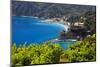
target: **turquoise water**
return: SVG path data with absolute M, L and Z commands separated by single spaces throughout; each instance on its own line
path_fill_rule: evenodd
M 38 44 L 45 42 L 49 40 L 54 39 L 59 37 L 61 32 L 63 31 L 61 30 L 65 30 L 64 26 L 62 24 L 56 23 L 51 23 L 53 24 L 44 22 L 42 20 L 34 18 L 28 17 L 13 16 L 12 17 L 12 43 L 16 43 L 18 47 L 20 43 L 21 44 L 27 43 L 26 44 L 26 45 L 32 43 L 40 43 Z M 60 43 L 62 47 L 66 47 L 64 46 L 64 42 L 62 42 Z M 69 42 L 65 42 L 67 44 L 71 44 Z
M 51 40 L 54 44 L 55 43 L 60 44 L 61 47 L 65 49 L 67 49 L 77 41 L 76 39 L 68 39 L 64 40 L 55 39 Z
M 64 41 L 60 42 L 57 42 L 63 47 L 61 48 L 67 49 L 72 45 L 74 45 L 72 44 L 76 42 L 74 41 Z

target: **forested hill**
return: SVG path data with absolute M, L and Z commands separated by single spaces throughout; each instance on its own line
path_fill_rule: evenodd
M 48 3 L 34 2 L 19 1 L 12 1 L 12 6 L 11 4 L 12 10 L 12 15 L 21 16 L 30 16 L 37 17 L 50 18 L 59 17 L 59 18 L 64 16 L 68 17 L 66 16 L 72 16 L 73 15 L 78 16 L 83 14 L 89 11 L 94 12 L 96 8 L 95 6 L 83 5 L 78 5 L 66 4 L 62 4 Z

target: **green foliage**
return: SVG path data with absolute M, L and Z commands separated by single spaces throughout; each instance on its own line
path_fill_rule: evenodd
M 77 62 L 90 61 L 95 61 L 96 59 L 96 40 L 95 33 L 93 36 L 89 37 L 88 37 L 82 41 L 79 41 L 74 44 L 75 45 L 70 46 L 70 47 L 67 51 L 66 49 L 62 55 L 62 59 L 63 58 L 67 60 L 66 62 Z
M 95 34 L 92 36 L 86 37 L 83 41 L 79 41 L 70 46 L 67 50 L 62 49 L 60 45 L 58 44 L 54 44 L 50 42 L 48 42 L 41 44 L 30 44 L 30 45 L 26 47 L 25 45 L 18 47 L 16 47 L 16 44 L 13 44 L 12 47 L 12 66 L 19 65 L 24 65 L 39 64 L 44 64 L 53 63 L 68 62 L 76 62 L 91 61 L 95 61 L 96 59 L 96 36 Z
M 92 33 L 96 33 L 96 12 L 93 12 L 89 11 L 85 13 L 84 16 L 85 17 L 86 17 L 85 23 L 84 23 L 87 30 L 90 30 L 94 32 Z
M 24 44 L 24 46 L 21 46 L 17 48 L 16 45 L 12 45 L 12 65 L 26 65 L 35 64 L 39 64 L 54 63 L 58 63 L 60 60 L 60 56 L 62 52 L 62 51 L 61 47 L 57 44 L 54 44 L 50 42 L 46 42 L 48 43 L 40 44 L 42 45 L 30 44 L 27 48 Z

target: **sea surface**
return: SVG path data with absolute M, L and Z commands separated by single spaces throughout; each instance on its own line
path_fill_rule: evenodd
M 16 43 L 18 47 L 20 44 L 24 44 L 28 45 L 26 44 L 37 43 L 39 44 L 45 42 L 49 40 L 55 39 L 59 37 L 61 32 L 64 30 L 65 30 L 65 29 L 64 25 L 63 25 L 59 23 L 48 23 L 42 20 L 36 18 L 28 17 L 14 16 L 12 16 L 12 43 Z M 65 43 L 63 42 L 58 43 L 64 48 L 67 48 L 68 46 L 69 45 L 74 42 L 68 42 L 66 41 Z M 67 43 L 68 45 L 66 45 Z

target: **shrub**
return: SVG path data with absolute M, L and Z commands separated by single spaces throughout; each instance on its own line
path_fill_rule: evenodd
M 70 46 L 70 48 L 69 49 L 64 51 L 64 54 L 63 52 L 62 57 L 66 58 L 67 62 L 76 62 L 89 61 L 95 61 L 96 59 L 96 40 L 95 33 L 93 36 L 89 37 L 88 37 L 82 41 L 79 41 L 74 44 L 75 45 Z
M 30 44 L 30 45 L 26 47 L 25 45 L 17 48 L 15 45 L 12 45 L 12 65 L 25 65 L 23 66 L 27 65 L 34 64 L 39 64 L 54 63 L 58 63 L 60 60 L 60 56 L 62 52 L 62 50 L 60 46 L 58 45 L 60 44 L 55 44 L 48 42 L 49 43 L 39 44 L 41 45 L 34 44 Z

